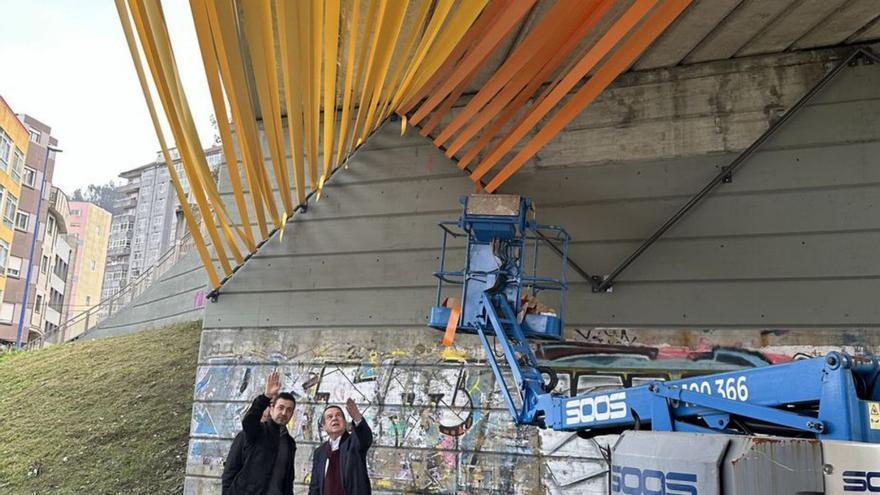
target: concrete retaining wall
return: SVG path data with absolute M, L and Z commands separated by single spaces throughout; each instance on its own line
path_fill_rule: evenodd
M 458 197 L 474 187 L 434 146 L 411 131 L 401 139 L 395 122 L 373 137 L 349 167 L 329 182 L 322 199 L 288 227 L 283 239 L 270 242 L 224 288 L 219 300 L 206 308 L 193 414 L 186 494 L 217 494 L 223 459 L 243 413 L 271 370 L 279 368 L 299 403 L 291 428 L 298 440 L 297 492 L 305 492 L 312 448 L 323 440 L 317 420 L 324 405 L 354 397 L 377 433 L 369 460 L 376 493 L 606 493 L 605 465 L 599 447 L 610 439 L 583 441 L 573 435 L 513 427 L 476 338 L 459 335 L 454 351 L 441 352 L 439 334 L 424 327 L 426 311 L 434 303 L 434 280 L 440 236 L 436 221 L 458 217 Z M 880 273 L 874 252 L 880 237 L 880 169 L 875 158 L 880 150 L 880 66 L 851 67 L 752 157 L 729 183 L 718 189 L 622 275 L 611 294 L 594 294 L 573 274 L 565 341 L 538 345 L 538 356 L 560 373 L 559 390 L 568 393 L 747 366 L 759 366 L 838 348 L 876 348 L 879 313 L 873 298 L 880 288 Z M 503 191 L 533 196 L 541 222 L 564 225 L 573 234 L 572 257 L 591 273 L 606 274 L 821 78 L 840 53 L 824 50 L 627 74 L 505 186 Z
M 146 330 L 160 328 L 179 321 L 201 320 L 204 314 L 205 298 L 207 291 L 207 279 L 201 262 L 197 253 L 193 251 L 185 255 L 170 269 L 127 306 L 90 329 L 81 339 L 94 339 L 135 333 Z

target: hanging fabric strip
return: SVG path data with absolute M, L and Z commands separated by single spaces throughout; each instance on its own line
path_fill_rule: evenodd
M 494 99 L 480 112 L 475 117 L 447 149 L 446 154 L 450 158 L 461 149 L 473 136 L 482 131 L 481 136 L 459 160 L 458 165 L 461 170 L 467 167 L 477 155 L 525 105 L 526 103 L 577 46 L 585 35 L 593 29 L 614 4 L 616 0 L 602 0 L 595 8 L 587 12 L 575 32 L 571 34 L 562 46 L 558 49 L 548 44 Z M 490 119 L 504 109 L 487 129 L 486 125 Z M 560 76 L 567 74 L 570 70 L 563 70 Z
M 300 86 L 302 90 L 302 99 L 304 130 L 304 147 L 309 174 L 308 182 L 311 190 L 315 190 L 317 186 L 317 138 L 312 138 L 318 131 L 315 127 L 313 112 L 313 86 L 318 83 L 311 76 L 314 70 L 311 30 L 312 22 L 312 0 L 303 0 L 298 2 L 293 6 L 298 12 L 298 25 L 294 32 L 298 35 L 300 52 L 299 56 L 300 64 L 297 68 L 297 74 L 300 79 Z
M 380 100 L 386 81 L 391 62 L 407 10 L 408 2 L 392 2 L 387 9 L 386 19 L 387 21 L 377 42 L 378 59 L 374 71 L 374 83 L 364 127 L 360 135 L 361 140 L 366 139 L 367 135 L 375 129 L 376 123 L 376 115 Z
M 271 5 L 267 2 L 243 2 L 241 6 L 244 30 L 247 41 L 248 52 L 253 70 L 253 76 L 263 124 L 264 133 L 275 176 L 275 184 L 282 202 L 284 215 L 290 215 L 294 208 L 290 192 L 290 184 L 286 164 L 286 152 L 282 128 L 280 97 L 276 66 L 275 39 L 273 34 Z M 274 201 L 271 184 L 267 184 Z
M 453 107 L 459 100 L 467 87 L 480 68 L 479 66 L 475 66 L 471 70 L 458 84 L 452 91 L 435 110 L 431 115 L 427 122 L 422 125 L 419 134 L 426 137 L 440 124 L 441 120 L 447 116 Z
M 364 68 L 364 83 L 360 93 L 360 97 L 358 108 L 353 128 L 350 146 L 352 150 L 360 144 L 361 131 L 364 127 L 366 115 L 366 111 L 370 104 L 372 97 L 372 89 L 376 79 L 375 68 L 379 41 L 383 32 L 388 29 L 387 23 L 390 16 L 386 16 L 388 0 L 378 0 L 378 4 L 376 18 L 376 27 L 371 35 L 369 43 L 369 54 L 366 58 L 366 64 Z
M 488 81 L 483 85 L 465 107 L 443 130 L 435 140 L 435 144 L 445 144 L 455 132 L 474 117 L 498 92 L 502 90 L 529 61 L 537 57 L 542 48 L 559 44 L 581 18 L 581 11 L 586 8 L 592 9 L 595 1 L 573 0 L 559 0 L 543 18 L 540 22 L 515 49 Z
M 337 143 L 335 162 L 338 164 L 342 162 L 344 154 L 348 152 L 345 145 L 351 116 L 350 117 L 352 102 L 354 99 L 353 91 L 355 67 L 355 63 L 358 46 L 357 41 L 358 37 L 360 20 L 360 8 L 361 0 L 352 0 L 352 6 L 349 18 L 348 31 L 345 44 L 347 52 L 346 56 L 345 77 L 343 89 L 342 114 L 340 120 L 340 128 Z
M 305 149 L 304 143 L 303 102 L 304 91 L 301 77 L 293 72 L 303 64 L 302 57 L 303 51 L 300 45 L 300 37 L 297 32 L 299 28 L 299 9 L 288 2 L 277 2 L 278 22 L 283 83 L 285 90 L 285 104 L 288 128 L 288 132 L 294 177 L 294 183 L 298 204 L 305 203 L 305 165 L 304 161 Z
M 383 121 L 391 112 L 392 97 L 399 90 L 404 73 L 404 69 L 409 66 L 414 57 L 415 51 L 417 49 L 416 42 L 427 27 L 425 23 L 428 19 L 431 5 L 431 1 L 424 1 L 415 21 L 408 31 L 408 34 L 400 50 L 400 56 L 393 59 L 394 68 L 389 78 L 389 84 L 386 85 L 382 95 L 380 96 L 381 104 L 378 120 Z
M 424 68 L 418 74 L 414 83 L 403 100 L 405 102 L 398 111 L 402 114 L 408 114 L 415 108 L 419 101 L 426 97 L 438 84 L 445 80 L 468 50 L 478 41 L 480 33 L 490 28 L 495 18 L 500 15 L 512 0 L 493 0 L 485 11 L 472 9 L 480 4 L 466 4 L 471 8 L 467 9 L 460 7 L 451 18 L 440 35 L 436 44 L 432 48 L 429 56 L 424 63 Z M 473 18 L 468 18 L 472 14 Z
M 211 35 L 203 0 L 191 0 L 191 8 L 194 13 L 194 20 L 198 39 L 206 74 L 218 129 L 233 191 L 234 198 L 242 226 L 238 227 L 239 232 L 243 234 L 246 247 L 249 252 L 255 251 L 256 245 L 249 225 L 250 221 L 241 181 L 237 158 L 234 151 L 232 132 L 229 126 L 227 109 L 219 76 L 219 67 L 216 55 L 216 49 Z M 201 15 L 195 15 L 198 10 Z
M 438 0 L 424 35 L 420 38 L 415 54 L 406 71 L 402 81 L 394 96 L 390 105 L 392 110 L 404 115 L 406 113 L 397 107 L 403 100 L 415 78 L 416 74 L 421 72 L 421 66 L 439 33 L 448 15 L 453 4 L 453 0 Z
M 242 55 L 244 51 L 237 33 L 237 16 L 233 2 L 226 1 L 214 2 L 208 1 L 209 15 L 213 15 L 217 22 L 218 27 L 214 31 L 221 33 L 225 40 L 228 48 L 225 53 L 230 57 L 230 68 L 234 63 L 240 70 L 233 70 L 232 74 L 235 90 L 239 93 L 238 98 L 243 110 L 241 128 L 235 128 L 244 134 L 243 144 L 245 149 L 251 154 L 252 158 L 250 165 L 253 181 L 251 185 L 259 196 L 276 228 L 280 226 L 280 216 L 267 177 L 263 152 L 256 120 L 257 112 L 251 97 L 251 89 L 246 77 Z
M 173 55 L 161 5 L 157 0 L 149 0 L 137 4 L 137 8 L 133 9 L 135 23 L 140 27 L 139 32 L 144 51 L 153 67 L 154 81 L 163 103 L 187 179 L 190 184 L 191 194 L 196 200 L 199 210 L 224 270 L 229 262 L 225 254 L 226 250 L 216 232 L 215 221 L 219 226 L 231 254 L 236 263 L 241 263 L 243 258 L 230 226 L 230 221 L 224 205 L 211 175 L 189 106 L 184 93 Z
M 336 93 L 336 75 L 339 42 L 340 0 L 327 0 L 324 31 L 325 62 L 324 67 L 323 143 L 323 166 L 322 177 L 327 177 L 331 170 L 333 154 L 334 130 L 336 117 L 335 113 L 337 104 Z
M 542 147 L 557 134 L 586 107 L 656 39 L 689 4 L 692 0 L 665 0 L 639 28 L 596 72 L 579 91 L 569 98 L 565 105 L 554 115 L 507 165 L 492 180 L 486 187 L 487 192 L 493 192 Z
M 541 119 L 585 76 L 630 32 L 641 19 L 645 17 L 654 5 L 657 0 L 640 0 L 633 3 L 629 8 L 599 40 L 586 53 L 553 91 L 548 98 L 531 108 L 525 117 L 504 137 L 499 145 L 483 159 L 471 175 L 471 179 L 476 182 L 480 179 L 509 151 L 530 131 L 535 128 Z
M 134 5 L 130 1 L 129 6 L 140 40 L 142 48 L 153 75 L 153 80 L 162 103 L 168 117 L 168 122 L 176 141 L 178 151 L 187 176 L 191 176 L 196 184 L 190 188 L 195 197 L 203 223 L 211 240 L 225 274 L 228 274 L 231 269 L 224 247 L 216 229 L 211 212 L 203 195 L 195 192 L 199 187 L 199 176 L 192 168 L 186 137 L 183 134 L 177 112 L 176 102 L 172 101 L 173 92 L 168 88 L 168 65 L 167 56 L 159 50 L 156 32 L 156 15 L 150 16 L 145 5 L 141 3 Z
M 275 224 L 278 212 L 274 210 L 274 199 L 269 195 L 271 203 L 266 200 L 267 196 L 264 192 L 260 178 L 264 165 L 264 160 L 257 133 L 255 115 L 245 75 L 243 62 L 235 28 L 234 15 L 229 2 L 205 1 L 205 6 L 218 54 L 223 82 L 229 100 L 239 144 L 245 175 L 262 239 L 268 237 L 266 212 Z
M 185 193 L 178 178 L 169 152 L 145 75 L 142 62 L 138 51 L 130 20 L 129 13 L 124 0 L 115 0 L 116 5 L 120 20 L 129 49 L 147 105 L 154 128 L 174 187 L 189 230 L 191 234 L 199 256 L 205 268 L 211 287 L 216 288 L 220 286 L 219 278 L 199 226 L 191 209 Z
M 498 16 L 491 19 L 491 23 L 488 29 L 480 32 L 478 41 L 467 52 L 452 72 L 441 82 L 437 88 L 432 90 L 427 99 L 409 119 L 415 126 L 459 85 L 463 82 L 468 80 L 468 76 L 473 74 L 489 57 L 503 40 L 507 37 L 534 5 L 534 0 L 518 0 L 507 6 Z
M 310 10 L 311 26 L 310 46 L 311 50 L 310 58 L 311 90 L 311 108 L 309 109 L 313 132 L 309 148 L 309 166 L 312 184 L 313 190 L 318 190 L 322 181 L 322 176 L 319 155 L 320 151 L 321 111 L 322 68 L 324 63 L 323 52 L 324 0 L 312 0 L 312 5 Z

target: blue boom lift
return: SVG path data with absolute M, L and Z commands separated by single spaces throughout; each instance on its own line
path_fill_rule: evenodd
M 478 334 L 507 406 L 516 423 L 573 432 L 585 437 L 640 430 L 780 438 L 880 444 L 880 361 L 874 356 L 858 357 L 839 352 L 783 364 L 670 381 L 659 381 L 636 387 L 606 390 L 570 397 L 553 392 L 556 380 L 551 369 L 541 368 L 529 344 L 529 339 L 562 339 L 567 285 L 566 276 L 569 235 L 562 227 L 537 224 L 530 200 L 510 195 L 473 195 L 462 198 L 463 211 L 458 221 L 441 222 L 443 235 L 436 303 L 429 313 L 429 327 Z M 864 484 L 866 492 L 880 492 L 880 449 L 871 449 L 875 470 L 851 470 L 862 478 L 844 477 L 836 481 L 849 494 Z M 610 487 L 624 493 L 662 493 L 652 479 L 619 478 L 621 466 L 615 466 L 618 478 L 611 478 Z M 448 249 L 455 240 L 465 241 L 463 268 L 449 270 Z M 557 258 L 540 255 L 549 248 L 557 253 L 561 261 L 557 276 L 541 275 Z M 556 305 L 558 311 L 534 302 L 538 296 Z M 506 367 L 497 357 L 491 338 L 502 349 Z M 460 286 L 460 299 L 445 296 Z M 680 493 L 659 483 L 663 494 Z M 800 490 L 804 493 L 838 493 L 826 491 Z M 509 386 L 507 375 L 512 377 L 515 387 Z M 741 493 L 719 489 L 716 493 Z

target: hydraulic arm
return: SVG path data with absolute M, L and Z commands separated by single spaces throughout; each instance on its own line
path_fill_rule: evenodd
M 500 195 L 473 195 L 463 199 L 463 212 L 458 222 L 441 223 L 444 234 L 436 306 L 431 310 L 430 327 L 478 334 L 510 412 L 517 423 L 568 431 L 588 436 L 642 429 L 706 433 L 757 434 L 880 443 L 880 361 L 873 356 L 860 358 L 841 353 L 776 365 L 598 392 L 569 397 L 556 394 L 544 376 L 553 370 L 540 369 L 528 339 L 561 339 L 567 286 L 565 275 L 569 235 L 562 228 L 538 224 L 528 216 L 533 210 L 529 199 Z M 461 270 L 447 271 L 447 239 L 451 237 L 466 240 L 464 266 Z M 540 268 L 547 266 L 549 260 L 540 258 L 541 247 L 548 244 L 562 257 L 561 272 L 556 278 L 539 275 Z M 533 304 L 534 299 L 550 290 L 559 311 Z M 461 285 L 461 299 L 443 298 L 444 284 Z M 496 347 L 490 339 L 494 339 L 503 351 L 503 363 L 496 356 Z M 515 382 L 508 385 L 505 370 Z

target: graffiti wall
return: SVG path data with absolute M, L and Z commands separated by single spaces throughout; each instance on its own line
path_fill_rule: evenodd
M 289 426 L 299 446 L 296 458 L 296 478 L 303 491 L 309 480 L 312 450 L 326 438 L 317 423 L 326 404 L 342 404 L 350 396 L 358 403 L 375 434 L 375 444 L 368 457 L 371 475 L 376 492 L 443 493 L 601 494 L 607 491 L 606 451 L 614 436 L 585 440 L 571 434 L 514 426 L 482 349 L 471 336 L 460 336 L 454 350 L 440 347 L 438 335 L 427 329 L 356 333 L 346 342 L 322 342 L 322 332 L 297 332 L 296 341 L 288 330 L 206 330 L 196 385 L 187 484 L 187 493 L 218 493 L 216 486 L 231 439 L 240 429 L 240 420 L 253 398 L 261 392 L 267 374 L 276 369 L 283 374 L 283 389 L 297 397 L 297 411 Z M 637 334 L 595 329 L 590 332 L 574 331 L 570 340 L 537 344 L 535 350 L 542 365 L 553 368 L 559 379 L 556 392 L 573 395 L 603 388 L 637 385 L 647 382 L 783 362 L 822 352 L 816 347 L 803 347 L 809 353 L 756 351 L 733 347 L 691 347 L 639 344 Z

